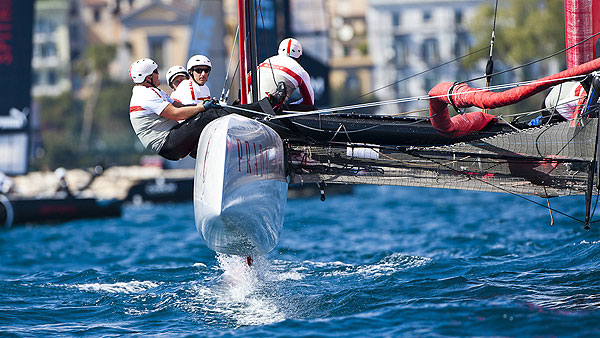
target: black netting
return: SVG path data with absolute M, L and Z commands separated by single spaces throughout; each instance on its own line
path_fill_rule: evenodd
M 570 127 L 568 121 L 545 126 L 504 133 L 472 141 L 443 146 L 429 147 L 411 147 L 345 144 L 309 145 L 288 143 L 289 169 L 293 183 L 320 182 L 412 186 L 502 192 L 541 196 L 556 196 L 585 194 L 591 170 L 595 170 L 593 160 L 597 129 L 597 119 L 587 119 L 575 127 Z

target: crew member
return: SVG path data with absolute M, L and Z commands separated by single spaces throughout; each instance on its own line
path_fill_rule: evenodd
M 587 97 L 587 92 L 582 83 L 583 82 L 570 81 L 552 87 L 545 99 L 542 106 L 542 115 L 531 120 L 528 125 L 533 126 L 537 126 L 549 123 L 571 120 L 579 115 L 583 107 L 583 105 Z
M 279 45 L 278 54 L 267 59 L 258 66 L 258 74 L 259 98 L 263 98 L 269 93 L 275 91 L 278 83 L 281 82 L 285 83 L 287 94 L 286 102 L 293 92 L 298 89 L 302 98 L 294 102 L 288 104 L 302 104 L 314 107 L 314 91 L 311 84 L 309 75 L 299 62 L 302 52 L 302 46 L 298 40 L 291 38 L 285 38 Z
M 210 90 L 206 84 L 212 67 L 209 58 L 203 55 L 194 55 L 187 61 L 187 68 L 190 78 L 181 82 L 177 89 L 172 93 L 171 97 L 175 100 L 187 105 L 200 103 L 211 98 L 210 94 Z
M 252 115 L 246 112 L 229 111 L 221 108 L 215 100 L 208 99 L 203 102 L 188 106 L 174 100 L 158 87 L 160 83 L 157 64 L 151 59 L 145 58 L 135 61 L 130 68 L 129 73 L 134 83 L 130 105 L 130 120 L 137 137 L 146 148 L 169 160 L 178 160 L 190 154 L 194 157 L 199 137 L 204 127 L 210 122 L 219 117 L 224 116 L 232 112 L 236 112 L 242 115 Z M 281 104 L 286 96 L 285 88 L 282 84 L 277 91 L 267 96 L 266 103 L 273 107 Z M 261 104 L 265 105 L 265 102 L 258 102 L 240 107 L 256 111 L 261 111 Z
M 571 120 L 574 116 L 575 112 L 580 109 L 587 95 L 586 91 L 580 82 L 570 81 L 554 86 L 545 99 L 544 103 L 546 108 L 559 114 L 566 120 Z
M 187 71 L 183 66 L 177 65 L 170 68 L 169 68 L 166 74 L 166 80 L 168 85 L 174 90 L 177 88 L 182 81 L 189 79 L 189 75 Z

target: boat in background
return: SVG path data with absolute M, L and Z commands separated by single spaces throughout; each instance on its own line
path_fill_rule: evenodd
M 33 198 L 19 197 L 13 197 L 4 195 L 0 195 L 0 225 L 7 228 L 15 225 L 19 225 L 31 223 L 49 223 L 62 222 L 79 219 L 105 218 L 120 217 L 122 213 L 122 201 L 117 199 L 106 199 L 71 197 L 61 197 L 61 196 Z
M 123 200 L 118 199 L 105 199 L 87 196 L 82 196 L 81 192 L 91 186 L 92 182 L 105 171 L 101 166 L 96 166 L 87 172 L 91 173 L 88 182 L 75 193 L 70 190 L 64 177 L 66 171 L 60 167 L 55 172 L 59 179 L 59 186 L 58 191 L 47 195 L 29 196 L 22 196 L 12 193 L 0 194 L 0 226 L 7 228 L 17 225 L 32 223 L 54 223 L 82 219 L 121 217 Z

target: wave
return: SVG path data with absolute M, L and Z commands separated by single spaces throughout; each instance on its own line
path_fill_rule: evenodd
M 131 281 L 129 282 L 125 282 L 109 283 L 105 284 L 99 283 L 77 284 L 69 286 L 67 287 L 73 287 L 78 289 L 82 291 L 103 292 L 110 293 L 119 293 L 128 294 L 141 293 L 146 291 L 150 289 L 158 287 L 160 283 L 149 281 Z

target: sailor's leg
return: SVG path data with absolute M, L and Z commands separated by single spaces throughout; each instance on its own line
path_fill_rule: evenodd
M 190 154 L 195 158 L 195 150 L 197 146 L 200 134 L 206 125 L 212 121 L 222 116 L 230 114 L 222 108 L 211 108 L 188 119 L 173 128 L 167 137 L 164 145 L 159 153 L 159 155 L 170 160 L 178 160 Z

